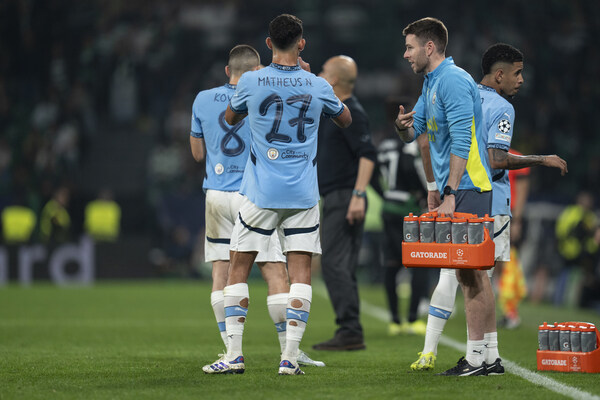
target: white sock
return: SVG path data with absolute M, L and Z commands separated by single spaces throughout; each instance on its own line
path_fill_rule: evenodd
M 283 353 L 286 345 L 286 311 L 289 295 L 289 293 L 279 293 L 267 297 L 267 306 L 269 314 L 275 326 L 280 344 L 280 352 Z
M 457 289 L 459 285 L 454 269 L 441 269 L 438 283 L 435 289 L 430 302 L 423 354 L 431 352 L 437 355 L 437 347 L 442 333 L 446 323 L 452 312 L 454 306 Z
M 307 284 L 295 283 L 290 286 L 289 299 L 288 298 L 286 317 L 286 347 L 282 354 L 282 360 L 288 360 L 296 365 L 299 345 L 305 331 L 307 322 L 309 315 L 312 298 L 312 290 L 311 286 Z
M 485 358 L 485 362 L 488 364 L 493 364 L 498 357 L 499 359 L 497 332 L 489 332 L 484 334 L 485 350 L 484 354 Z
M 244 326 L 248 309 L 249 297 L 249 291 L 247 283 L 240 283 L 224 287 L 224 298 L 225 318 L 228 341 L 228 345 L 227 360 L 233 360 L 242 354 L 242 341 Z
M 211 303 L 220 333 L 222 339 L 225 345 L 226 350 L 228 342 L 226 329 L 225 322 L 224 297 L 222 289 L 211 293 Z
M 471 366 L 478 367 L 484 362 L 485 358 L 484 354 L 485 348 L 485 340 L 467 340 L 467 346 L 466 359 Z

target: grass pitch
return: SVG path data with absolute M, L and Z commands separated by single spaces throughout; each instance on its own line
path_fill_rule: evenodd
M 301 345 L 312 357 L 326 362 L 326 368 L 304 367 L 306 376 L 278 376 L 279 348 L 275 330 L 266 310 L 266 286 L 258 279 L 250 284 L 250 307 L 245 330 L 244 347 L 246 374 L 233 376 L 204 375 L 201 366 L 215 360 L 223 347 L 209 302 L 211 285 L 207 282 L 174 282 L 100 283 L 90 288 L 59 288 L 48 285 L 37 285 L 27 288 L 12 286 L 0 288 L 0 399 L 223 399 L 228 398 L 261 399 L 281 398 L 288 399 L 448 399 L 565 398 L 542 386 L 510 373 L 492 377 L 450 378 L 433 376 L 455 364 L 462 352 L 440 344 L 435 372 L 415 373 L 408 368 L 424 344 L 421 336 L 387 336 L 387 324 L 366 311 L 362 314 L 367 350 L 352 352 L 311 352 L 311 345 L 331 337 L 335 329 L 331 305 L 316 282 L 308 328 Z M 499 330 L 500 355 L 531 371 L 536 371 L 537 325 L 544 321 L 580 320 L 600 323 L 599 315 L 590 312 L 524 304 L 522 312 L 523 325 L 514 331 Z M 540 375 L 581 390 L 593 398 L 600 395 L 599 374 L 540 372 Z M 464 314 L 461 303 L 446 327 L 445 335 L 462 342 L 465 338 Z M 364 286 L 360 290 L 361 298 L 373 306 L 385 309 L 383 288 Z

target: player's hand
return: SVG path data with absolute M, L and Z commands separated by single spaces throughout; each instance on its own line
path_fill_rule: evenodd
M 354 225 L 355 222 L 359 222 L 363 221 L 365 217 L 366 201 L 365 197 L 352 196 L 347 212 L 346 219 L 350 225 Z
M 411 127 L 413 127 L 414 121 L 413 117 L 416 111 L 412 111 L 406 114 L 404 108 L 401 104 L 399 107 L 399 112 L 395 122 L 394 122 L 398 130 L 402 131 L 406 130 Z
M 455 196 L 451 195 L 447 195 L 449 196 L 445 196 L 444 200 L 441 205 L 437 208 L 430 211 L 437 211 L 438 215 L 440 216 L 453 217 L 453 214 L 455 210 Z
M 561 170 L 561 175 L 564 176 L 568 171 L 567 166 L 567 162 L 558 156 L 556 155 L 545 155 L 544 158 L 543 165 L 549 167 L 553 167 L 557 168 Z
M 428 191 L 427 201 L 428 205 L 428 211 L 432 211 L 440 206 L 442 202 L 441 203 L 441 198 L 439 190 L 434 190 L 436 191 Z
M 300 57 L 298 57 L 298 62 L 301 68 L 306 71 L 309 72 L 311 72 L 310 64 L 306 62 Z

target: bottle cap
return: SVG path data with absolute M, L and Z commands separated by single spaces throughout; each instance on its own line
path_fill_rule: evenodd
M 451 222 L 452 220 L 453 219 L 449 217 L 445 217 L 439 216 L 435 218 L 436 222 Z
M 419 217 L 418 216 L 414 216 L 413 213 L 409 213 L 409 215 L 404 217 L 404 221 L 418 221 L 419 219 Z

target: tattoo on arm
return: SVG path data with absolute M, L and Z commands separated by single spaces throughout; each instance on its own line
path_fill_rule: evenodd
M 506 151 L 499 149 L 491 149 L 492 161 L 492 167 L 498 169 L 507 169 L 511 170 L 543 164 L 544 156 L 540 155 L 527 155 L 523 156 L 515 155 L 511 154 Z

